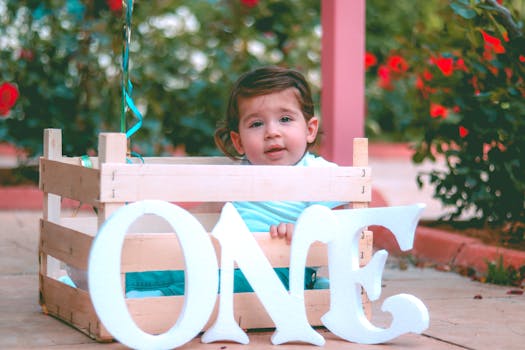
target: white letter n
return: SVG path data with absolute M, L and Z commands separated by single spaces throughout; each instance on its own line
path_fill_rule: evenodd
M 211 342 L 221 340 L 237 341 L 241 343 L 247 343 L 247 337 L 233 319 L 233 276 L 234 260 L 242 271 L 276 326 L 276 330 L 271 339 L 274 345 L 295 341 L 305 342 L 320 346 L 324 344 L 325 339 L 308 324 L 304 303 L 304 274 L 305 262 L 300 266 L 292 266 L 290 270 L 290 286 L 294 286 L 292 293 L 288 293 L 266 257 L 235 208 L 230 202 L 223 207 L 220 218 L 211 234 L 219 240 L 222 252 L 221 257 L 221 266 L 219 314 L 215 323 L 202 337 L 202 342 Z M 301 283 L 292 279 L 303 279 L 300 291 L 296 289 Z

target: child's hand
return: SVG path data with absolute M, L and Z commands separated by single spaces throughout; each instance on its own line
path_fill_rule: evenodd
M 270 230 L 269 232 L 272 238 L 277 238 L 286 239 L 286 243 L 290 245 L 294 229 L 294 224 L 292 223 L 281 223 L 278 225 L 272 225 L 270 226 Z

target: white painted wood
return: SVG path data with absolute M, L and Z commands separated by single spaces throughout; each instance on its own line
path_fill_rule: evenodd
M 98 150 L 99 156 L 99 166 L 102 167 L 107 163 L 119 163 L 126 164 L 127 147 L 127 142 L 126 135 L 122 133 L 100 133 L 99 138 Z M 100 200 L 98 208 L 98 227 L 100 228 L 105 221 L 119 208 L 124 205 L 123 201 L 113 201 L 109 203 L 103 199 L 101 194 L 99 193 Z M 116 189 L 111 189 L 110 197 L 115 198 Z
M 43 156 L 45 159 L 56 160 L 60 160 L 62 156 L 62 134 L 60 129 L 44 129 L 44 139 Z M 47 220 L 57 222 L 60 217 L 61 197 L 48 192 L 47 191 L 45 184 L 40 183 L 40 187 L 44 192 L 43 217 Z M 40 168 L 41 173 L 47 169 Z
M 60 129 L 45 129 L 44 132 L 43 159 L 60 160 L 62 156 L 62 134 Z M 60 220 L 61 212 L 61 197 L 56 194 L 48 192 L 48 189 L 45 183 L 40 179 L 40 187 L 43 192 L 43 218 L 52 222 L 57 222 Z M 60 262 L 54 258 L 46 255 L 40 254 L 40 271 L 43 275 L 58 278 L 61 273 L 61 269 Z M 48 169 L 40 162 L 40 174 L 43 174 Z

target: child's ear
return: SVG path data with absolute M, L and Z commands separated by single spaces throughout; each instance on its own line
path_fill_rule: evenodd
M 313 143 L 316 139 L 319 127 L 319 121 L 318 117 L 313 117 L 307 121 L 307 132 L 306 139 L 308 144 Z
M 230 137 L 232 141 L 232 143 L 237 152 L 241 155 L 242 155 L 245 153 L 242 144 L 241 138 L 239 133 L 234 131 L 230 131 Z

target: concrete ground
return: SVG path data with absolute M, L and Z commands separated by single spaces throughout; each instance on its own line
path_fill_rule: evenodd
M 525 295 L 518 294 L 522 289 L 478 283 L 452 272 L 441 272 L 431 268 L 416 268 L 411 266 L 402 270 L 398 258 L 389 258 L 384 275 L 382 296 L 380 300 L 373 303 L 373 323 L 386 328 L 390 321 L 389 316 L 380 310 L 383 298 L 401 293 L 412 294 L 423 301 L 430 313 L 430 327 L 421 334 L 409 334 L 401 336 L 384 345 L 370 346 L 348 343 L 325 331 L 320 331 L 327 340 L 325 348 L 332 349 L 525 349 Z M 99 344 L 60 321 L 43 314 L 38 303 L 38 220 L 41 216 L 40 210 L 29 210 L 22 208 L 0 211 L 0 349 L 24 349 L 28 348 L 47 349 L 120 349 L 125 347 L 117 343 Z M 443 212 L 438 203 L 432 199 L 429 189 L 419 191 L 414 180 L 414 172 L 419 168 L 412 165 L 406 156 L 386 156 L 379 154 L 371 154 L 370 163 L 373 170 L 374 186 L 389 205 L 410 204 L 418 202 L 427 203 L 424 218 L 434 218 Z M 202 345 L 197 338 L 180 349 L 273 349 L 269 340 L 271 333 L 249 334 L 251 344 L 247 346 L 228 343 Z M 292 344 L 274 347 L 278 349 L 314 349 L 314 346 Z

